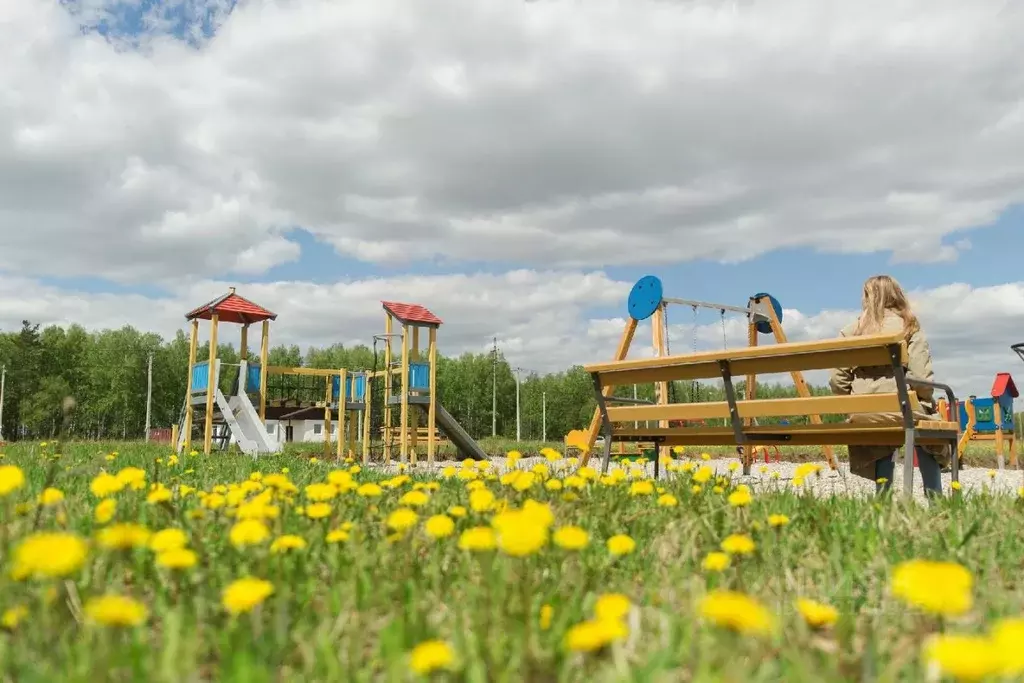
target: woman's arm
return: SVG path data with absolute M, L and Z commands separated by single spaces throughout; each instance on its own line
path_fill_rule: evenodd
M 833 394 L 842 395 L 847 395 L 852 392 L 853 368 L 837 368 L 832 371 L 830 379 L 830 387 Z M 846 337 L 846 327 L 839 332 L 839 337 Z
M 932 361 L 929 342 L 923 332 L 919 330 L 910 339 L 908 345 L 908 372 L 911 377 L 927 381 L 934 381 L 934 374 L 932 368 Z M 916 392 L 920 401 L 931 404 L 934 392 L 931 387 L 921 386 L 910 386 L 909 388 Z

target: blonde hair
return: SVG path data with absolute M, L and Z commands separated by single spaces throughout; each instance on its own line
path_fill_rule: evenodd
M 912 311 L 905 293 L 899 283 L 893 278 L 887 275 L 875 275 L 864 282 L 862 304 L 862 311 L 853 334 L 860 335 L 877 333 L 881 331 L 886 312 L 891 310 L 903 319 L 905 339 L 909 340 L 920 328 L 919 321 Z

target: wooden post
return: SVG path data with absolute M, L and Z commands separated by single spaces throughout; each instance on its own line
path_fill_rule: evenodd
M 655 311 L 651 318 L 652 325 L 653 349 L 656 357 L 664 357 L 666 353 L 665 332 L 665 309 L 666 305 L 663 301 Z M 658 382 L 656 386 L 656 400 L 658 405 L 668 405 L 669 401 L 668 388 L 668 382 Z M 670 449 L 666 446 L 660 446 L 656 457 L 663 458 L 669 454 Z M 669 424 L 667 420 L 660 420 L 658 424 L 659 428 L 667 428 Z
M 366 382 L 364 402 L 364 409 L 362 415 L 362 461 L 365 466 L 369 463 L 370 446 L 371 436 L 372 398 L 372 383 L 377 380 L 373 373 L 366 373 Z
M 329 458 L 330 454 L 331 437 L 332 415 L 331 405 L 333 397 L 331 376 L 327 375 L 324 379 L 326 384 L 325 391 L 324 435 L 323 454 L 325 458 Z
M 260 377 L 260 418 L 265 424 L 266 418 L 267 390 L 267 386 L 269 355 L 269 320 L 263 320 L 262 325 L 260 359 L 261 368 Z
M 429 328 L 428 336 L 429 390 L 429 402 L 427 422 L 428 432 L 427 455 L 429 465 L 434 465 L 436 450 L 436 433 L 437 377 L 436 367 L 437 353 L 436 341 L 437 333 L 437 328 L 433 326 Z
M 240 360 L 247 361 L 248 359 L 248 335 L 249 323 L 242 324 L 240 335 L 240 349 L 239 354 Z
M 1000 424 L 997 422 L 994 436 L 995 447 L 997 458 L 997 468 L 1001 471 L 1005 469 L 1004 460 L 1004 443 L 1003 432 Z M 995 409 L 999 408 L 998 403 L 995 403 Z
M 754 400 L 756 397 L 756 375 L 749 373 L 746 377 L 745 396 L 746 400 Z M 752 319 L 748 323 L 748 347 L 756 347 L 758 344 L 758 329 Z M 753 448 L 749 446 L 739 447 L 743 458 L 744 469 L 746 470 L 753 461 Z M 744 426 L 750 426 L 751 422 L 751 418 L 743 418 L 743 422 Z M 753 300 L 749 303 L 753 307 Z
M 612 361 L 620 361 L 626 358 L 637 328 L 638 321 L 630 316 Z M 587 439 L 581 461 L 581 466 L 586 466 L 589 461 L 592 450 L 601 425 L 601 417 L 599 409 L 595 408 L 591 423 L 588 429 Z M 602 387 L 602 394 L 609 397 L 613 390 L 612 386 Z
M 393 381 L 393 372 L 391 366 L 391 335 L 393 331 L 393 320 L 391 314 L 387 313 L 385 324 L 384 368 L 383 375 L 385 381 L 383 394 L 384 398 L 383 416 L 384 458 L 385 465 L 390 465 L 392 454 L 392 435 L 391 431 L 392 415 L 392 409 L 390 401 Z
M 414 409 L 409 416 L 410 422 L 409 428 L 410 436 L 410 455 L 412 464 L 416 464 L 418 458 L 417 454 L 418 444 L 419 414 L 418 409 Z M 411 360 L 416 361 L 420 361 L 420 350 L 419 326 L 412 326 L 412 337 Z M 417 391 L 417 396 L 421 393 Z
M 348 376 L 347 369 L 343 368 L 339 370 L 339 385 L 337 437 L 336 455 L 339 460 L 342 459 L 345 449 L 344 444 L 346 440 L 346 405 L 348 400 L 347 393 L 347 388 Z
M 199 319 L 192 319 L 190 327 L 190 336 L 187 379 L 185 421 L 184 427 L 185 433 L 184 450 L 191 451 L 191 438 L 193 426 L 194 413 L 194 409 L 192 401 L 193 379 L 193 374 L 198 348 L 198 335 Z
M 781 324 L 776 315 L 773 306 L 769 300 L 766 306 L 770 319 L 770 323 L 777 343 L 787 343 L 788 339 L 783 330 Z M 810 397 L 810 393 L 809 388 L 801 371 L 792 371 L 791 375 L 799 396 L 804 397 Z M 833 452 L 832 446 L 824 446 L 823 450 L 829 465 L 832 470 L 838 469 L 838 465 Z M 813 424 L 823 424 L 820 415 L 811 415 L 810 419 Z
M 409 402 L 409 355 L 410 349 L 409 326 L 403 323 L 401 336 L 402 344 L 401 369 L 401 396 L 400 401 L 401 443 L 400 458 L 402 463 L 408 463 L 409 447 L 408 430 L 409 422 L 408 417 Z
M 216 384 L 218 379 L 216 369 L 219 316 L 215 313 L 211 316 L 210 325 L 210 333 L 208 367 L 209 378 L 207 390 L 204 432 L 204 454 L 208 456 L 212 453 L 213 420 L 214 401 L 217 388 Z

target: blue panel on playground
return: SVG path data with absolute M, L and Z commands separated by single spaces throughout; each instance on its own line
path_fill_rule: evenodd
M 767 293 L 762 292 L 754 295 L 755 299 L 764 297 L 768 297 L 772 307 L 779 322 L 781 324 L 783 320 L 783 310 L 779 301 L 773 296 Z M 762 334 L 771 334 L 773 331 L 769 321 L 759 321 L 756 326 L 757 331 Z
M 430 388 L 430 375 L 428 363 L 409 363 L 409 389 L 416 391 L 428 391 Z
M 346 376 L 346 402 L 360 403 L 365 401 L 366 385 L 366 375 L 361 373 L 357 374 L 353 373 Z M 332 376 L 332 396 L 336 401 L 339 397 L 340 385 L 340 376 Z
M 257 364 L 250 364 L 247 364 L 246 387 L 245 391 L 248 393 L 258 393 L 261 385 L 261 366 Z
M 663 293 L 663 285 L 659 278 L 652 275 L 648 275 L 641 278 L 634 284 L 627 301 L 628 314 L 635 320 L 640 321 L 647 319 L 655 312 L 662 303 Z
M 192 372 L 192 392 L 195 393 L 207 391 L 209 384 L 209 365 L 208 361 L 204 361 L 194 364 Z
M 975 426 L 975 430 L 979 432 L 996 432 L 995 413 L 995 401 L 990 397 L 986 398 L 977 398 L 973 399 L 976 421 Z M 961 428 L 965 430 L 968 420 L 965 402 L 960 402 L 960 420 Z
M 366 374 L 358 374 L 356 375 L 349 375 L 347 383 L 349 392 L 349 400 L 353 402 L 360 403 L 365 401 L 366 389 Z

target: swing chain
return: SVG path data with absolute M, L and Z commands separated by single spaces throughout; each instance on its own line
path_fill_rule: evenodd
M 726 323 L 725 314 L 726 313 L 725 309 L 721 309 L 720 313 L 721 323 L 723 338 L 723 349 L 726 350 L 728 349 L 728 340 Z

